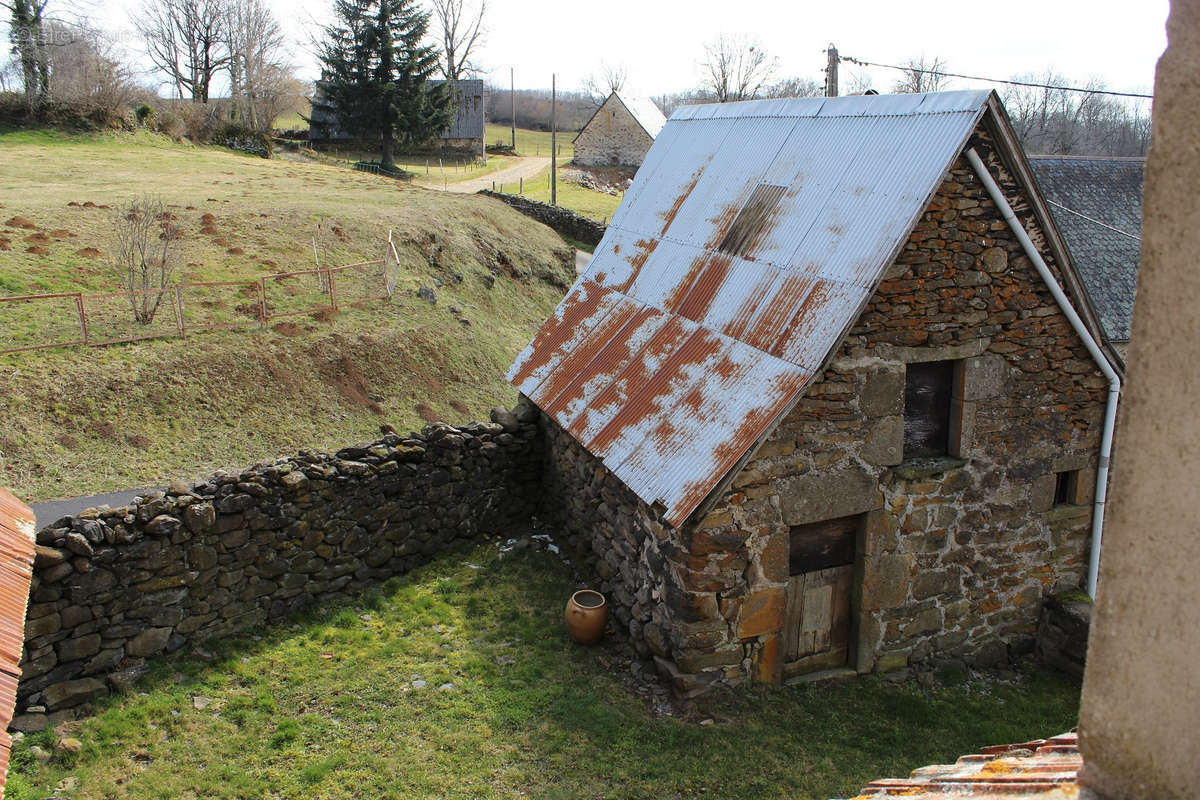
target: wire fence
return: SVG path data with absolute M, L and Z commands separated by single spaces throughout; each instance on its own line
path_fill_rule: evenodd
M 0 355 L 50 348 L 80 346 L 95 347 L 175 336 L 185 336 L 193 332 L 269 325 L 272 320 L 299 315 L 335 312 L 345 306 L 359 307 L 369 301 L 390 298 L 395 292 L 398 274 L 398 255 L 389 235 L 385 258 L 345 265 L 277 273 L 240 281 L 186 282 L 163 288 L 95 294 L 57 293 L 0 297 Z

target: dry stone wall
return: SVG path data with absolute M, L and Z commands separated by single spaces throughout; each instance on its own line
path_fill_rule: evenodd
M 149 657 L 270 622 L 310 606 L 353 596 L 377 581 L 406 572 L 445 549 L 527 522 L 538 483 L 538 428 L 528 408 L 519 416 L 498 408 L 491 422 L 453 426 L 439 423 L 407 436 L 390 434 L 377 441 L 330 454 L 307 451 L 235 474 L 219 473 L 198 485 L 173 484 L 167 493 L 151 493 L 125 508 L 92 511 L 58 521 L 39 532 L 18 701 L 19 715 L 13 726 L 32 730 L 58 720 L 73 707 L 135 681 Z
M 518 195 L 492 191 L 484 189 L 477 193 L 500 200 L 521 213 L 546 225 L 560 234 L 592 246 L 598 245 L 607 227 L 587 217 L 560 206 L 555 206 Z

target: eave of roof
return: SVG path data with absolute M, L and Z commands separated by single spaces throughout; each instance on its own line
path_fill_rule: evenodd
M 933 765 L 914 770 L 907 779 L 884 779 L 872 782 L 853 800 L 872 800 L 889 797 L 902 797 L 906 800 L 945 800 L 949 797 L 967 800 L 1074 800 L 1079 797 L 1078 775 L 1083 763 L 1079 750 L 1077 733 L 1069 733 L 1047 739 L 1017 744 L 984 748 L 980 754 L 963 756 L 953 765 Z
M 15 709 L 17 687 L 21 673 L 20 664 L 24 640 L 24 625 L 32 575 L 35 547 L 35 518 L 32 510 L 4 489 L 0 489 L 0 798 L 2 796 L 9 763 L 12 740 L 7 731 Z

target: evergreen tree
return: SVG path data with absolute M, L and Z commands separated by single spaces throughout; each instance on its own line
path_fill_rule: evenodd
M 421 9 L 416 0 L 334 0 L 337 22 L 327 28 L 318 54 L 322 64 L 322 81 L 313 104 L 325 117 L 313 123 L 318 128 L 338 127 L 360 139 L 379 138 L 381 150 L 381 167 L 394 170 L 393 148 L 421 144 L 437 136 L 451 124 L 455 111 L 455 101 L 450 84 L 429 84 L 428 79 L 439 69 L 439 52 L 435 46 L 421 44 L 428 25 L 428 12 Z

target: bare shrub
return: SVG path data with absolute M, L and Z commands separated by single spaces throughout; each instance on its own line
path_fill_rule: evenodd
M 153 320 L 166 293 L 158 290 L 166 289 L 176 268 L 177 244 L 180 234 L 173 217 L 160 197 L 145 194 L 142 198 L 135 198 L 117 209 L 114 220 L 115 241 L 113 249 L 112 268 L 123 290 L 129 293 L 129 300 L 133 317 L 138 324 L 149 325 Z

